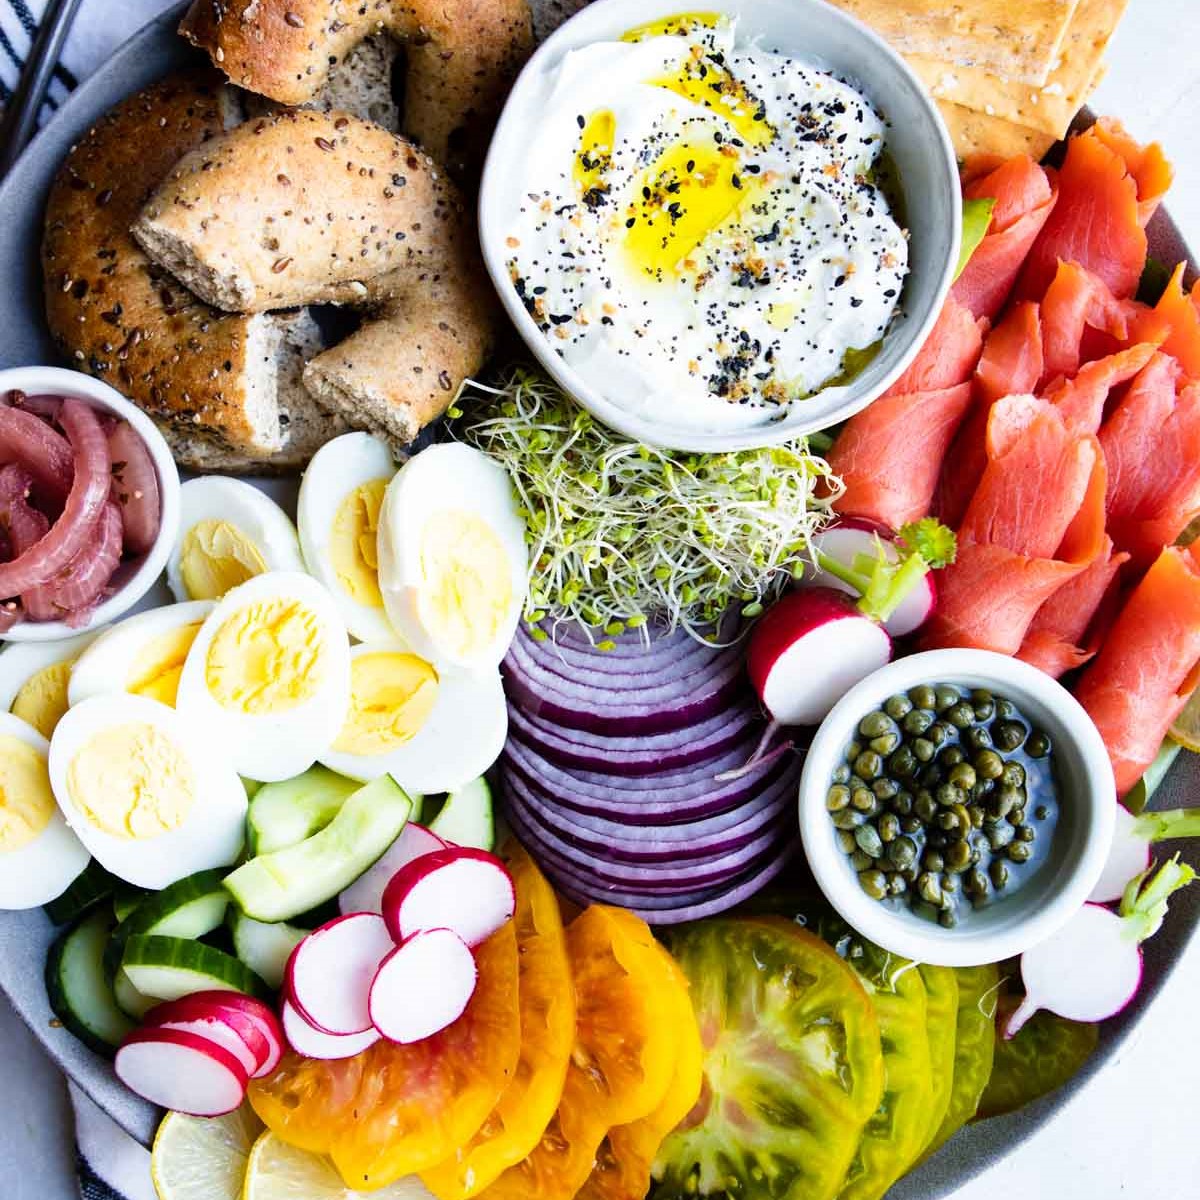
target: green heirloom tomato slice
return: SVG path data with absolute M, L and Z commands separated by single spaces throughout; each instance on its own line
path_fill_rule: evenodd
M 705 1050 L 702 1093 L 693 1111 L 664 1142 L 654 1166 L 654 1200 L 696 1200 L 699 1196 L 726 1200 L 831 1200 L 837 1194 L 867 1121 L 879 1104 L 883 1081 L 880 1033 L 871 1002 L 855 973 L 821 940 L 784 918 L 715 919 L 669 932 L 667 944 L 687 976 Z
M 939 1131 L 948 1111 L 952 1096 L 955 1062 L 959 996 L 959 984 L 953 968 L 923 964 L 919 968 L 927 993 L 927 1032 L 931 1060 L 933 1095 L 926 1132 L 926 1147 Z
M 995 1043 L 995 1016 L 999 978 L 998 968 L 993 964 L 955 969 L 958 988 L 957 1021 L 952 1085 L 949 1105 L 939 1127 L 925 1153 L 926 1157 L 933 1153 L 974 1116 L 992 1071 Z

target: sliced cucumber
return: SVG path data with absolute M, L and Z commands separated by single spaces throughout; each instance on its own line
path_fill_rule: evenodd
M 115 889 L 113 899 L 114 912 L 118 922 L 124 921 L 149 893 L 148 889 L 140 888 L 130 884 L 119 882 Z
M 449 795 L 444 805 L 428 827 L 443 840 L 456 845 L 491 851 L 495 845 L 495 828 L 493 799 L 490 786 L 482 775 Z
M 104 960 L 108 978 L 113 981 L 121 964 L 125 944 L 131 936 L 159 935 L 177 938 L 198 938 L 219 927 L 224 919 L 229 897 L 223 886 L 225 870 L 219 868 L 200 872 L 177 881 L 161 891 L 146 893 L 118 926 Z
M 68 1030 L 96 1052 L 110 1057 L 123 1038 L 135 1025 L 118 1006 L 103 969 L 102 960 L 113 930 L 114 918 L 106 906 L 94 910 L 61 936 L 52 947 L 47 960 L 45 978 L 50 1005 L 57 1017 Z
M 247 814 L 248 852 L 251 857 L 274 852 L 302 842 L 328 825 L 337 814 L 348 797 L 360 788 L 360 784 L 335 773 L 322 766 L 317 765 L 293 779 L 261 785 L 252 797 Z
M 132 1019 L 139 1021 L 153 1008 L 161 1002 L 157 999 L 147 996 L 137 990 L 123 968 L 117 970 L 113 983 L 113 991 L 118 1007 Z
M 116 879 L 93 858 L 84 869 L 60 896 L 44 905 L 44 911 L 55 925 L 65 925 L 75 921 L 96 904 L 113 896 Z
M 145 996 L 161 1000 L 171 1000 L 205 990 L 234 990 L 266 1000 L 271 999 L 271 991 L 262 979 L 236 958 L 201 942 L 179 937 L 138 935 L 127 939 L 121 965 L 133 987 Z
M 245 777 L 238 777 L 240 778 L 248 800 L 252 800 L 263 785 L 259 782 Z
M 239 959 L 274 989 L 280 989 L 288 959 L 295 947 L 309 931 L 284 922 L 263 923 L 246 916 L 235 909 L 231 911 L 230 923 L 234 948 Z
M 426 796 L 420 793 L 410 791 L 406 793 L 412 803 L 412 808 L 408 819 L 412 822 L 417 823 L 421 823 L 424 813 Z
M 232 872 L 224 882 L 243 913 L 259 921 L 271 923 L 286 921 L 331 899 L 373 865 L 397 837 L 407 821 L 412 806 L 407 794 L 387 775 L 355 790 L 326 827 L 297 845 L 256 857 Z

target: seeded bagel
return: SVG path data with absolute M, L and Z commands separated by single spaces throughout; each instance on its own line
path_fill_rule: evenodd
M 69 151 L 48 198 L 42 252 L 47 320 L 57 346 L 71 364 L 109 382 L 150 414 L 164 431 L 181 465 L 198 469 L 259 471 L 300 465 L 338 428 L 301 385 L 304 363 L 321 348 L 319 332 L 307 314 L 231 315 L 204 304 L 143 253 L 128 231 L 143 204 L 180 156 L 220 136 L 241 117 L 236 97 L 219 73 L 207 69 L 182 73 L 145 89 L 110 111 Z
M 481 161 L 492 125 L 513 76 L 532 48 L 532 29 L 528 0 L 194 0 L 179 29 L 182 35 L 209 54 L 214 64 L 239 86 L 287 105 L 305 105 L 319 92 L 330 69 L 366 37 L 386 32 L 408 44 L 403 129 L 456 175 L 469 171 Z

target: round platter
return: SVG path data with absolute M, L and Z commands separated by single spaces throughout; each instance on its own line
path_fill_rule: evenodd
M 44 200 L 55 172 L 70 146 L 108 109 L 137 89 L 192 60 L 192 54 L 174 32 L 179 10 L 173 10 L 144 28 L 74 93 L 0 186 L 0 259 L 8 268 L 0 296 L 0 367 L 57 362 L 42 316 L 42 285 L 39 255 Z M 1161 932 L 1145 945 L 1145 979 L 1136 1000 L 1120 1016 L 1103 1023 L 1099 1049 L 1067 1086 L 1014 1114 L 970 1125 L 920 1168 L 907 1176 L 889 1192 L 890 1200 L 938 1200 L 1017 1147 L 1100 1071 L 1148 1012 L 1200 923 L 1200 888 L 1188 888 L 1172 900 L 1170 914 Z M 23 913 L 0 913 L 0 987 L 63 1071 L 129 1132 L 148 1146 L 159 1114 L 119 1084 L 108 1065 L 55 1023 L 47 1002 L 42 972 L 54 928 L 40 909 Z M 1156 795 L 1153 808 L 1187 806 L 1200 792 L 1200 757 L 1183 754 Z M 1168 263 L 1187 256 L 1187 250 L 1165 212 L 1159 212 L 1150 228 L 1151 254 Z M 532 0 L 538 36 L 543 37 L 581 5 L 575 0 Z M 294 505 L 295 484 L 279 480 L 259 483 L 287 507 Z M 1200 845 L 1180 843 L 1182 856 L 1200 868 Z M 150 602 L 167 599 L 163 589 Z

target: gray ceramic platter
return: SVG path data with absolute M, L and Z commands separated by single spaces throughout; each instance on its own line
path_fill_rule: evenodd
M 0 296 L 0 368 L 57 361 L 42 316 L 42 286 L 38 255 L 45 197 L 58 166 L 71 145 L 109 108 L 144 85 L 191 61 L 192 55 L 175 33 L 178 13 L 173 11 L 142 29 L 70 98 L 0 186 L 0 261 L 5 271 Z M 1104 1024 L 1099 1048 L 1082 1071 L 1064 1088 L 1015 1114 L 972 1125 L 889 1193 L 891 1200 L 938 1200 L 1017 1147 L 1058 1109 L 1085 1088 L 1149 1012 L 1200 922 L 1200 888 L 1189 888 L 1174 898 L 1164 930 L 1147 944 L 1144 981 L 1137 999 L 1118 1017 Z M 62 1070 L 140 1142 L 149 1145 L 159 1114 L 119 1085 L 108 1064 L 55 1024 L 43 985 L 43 966 L 54 930 L 41 910 L 24 913 L 0 913 L 0 986 Z M 1200 793 L 1200 757 L 1184 754 L 1154 799 L 1154 808 L 1183 806 Z M 1160 213 L 1150 227 L 1152 254 L 1171 264 L 1189 255 L 1166 213 Z M 579 0 L 532 0 L 541 37 L 581 5 Z M 294 498 L 294 490 L 287 482 L 262 483 L 285 504 Z M 1183 856 L 1200 868 L 1200 846 L 1179 844 Z

